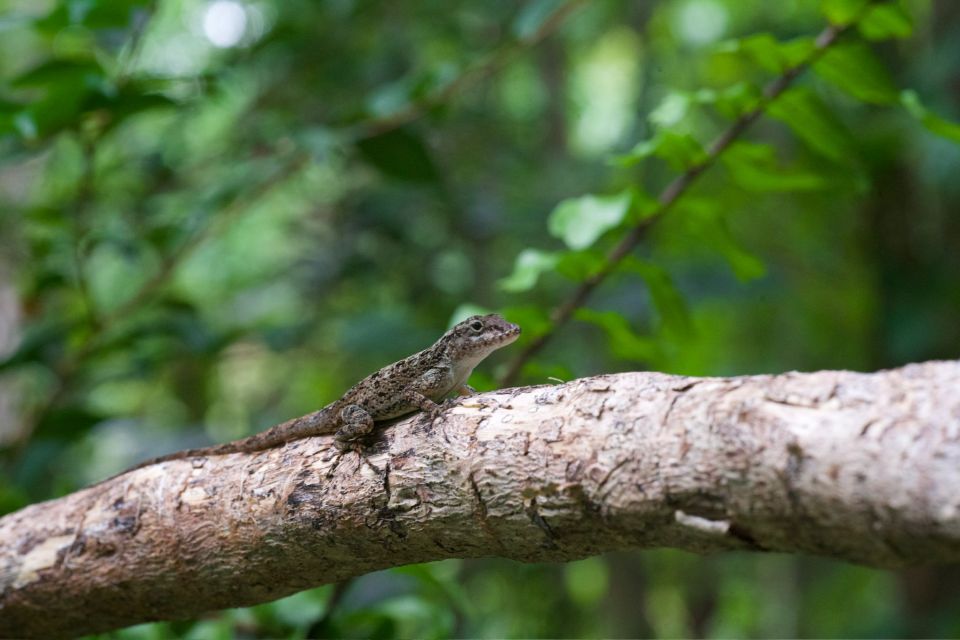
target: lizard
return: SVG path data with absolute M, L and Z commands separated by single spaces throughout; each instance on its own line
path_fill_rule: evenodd
M 422 410 L 433 419 L 440 410 L 439 402 L 454 391 L 461 395 L 472 395 L 475 391 L 466 384 L 475 366 L 493 352 L 515 341 L 521 333 L 520 327 L 495 314 L 472 316 L 453 326 L 430 347 L 382 368 L 359 381 L 338 399 L 315 412 L 283 423 L 248 437 L 223 444 L 180 451 L 146 460 L 117 475 L 121 475 L 147 466 L 173 460 L 240 453 L 252 453 L 277 447 L 288 442 L 313 436 L 334 434 L 334 445 L 342 451 L 353 448 L 374 430 L 376 423 Z

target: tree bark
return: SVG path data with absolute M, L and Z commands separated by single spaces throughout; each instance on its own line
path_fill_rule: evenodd
M 728 378 L 692 378 L 652 373 L 604 375 L 552 386 L 507 389 L 451 402 L 433 424 L 419 414 L 382 429 L 367 450 L 338 457 L 329 437 L 308 438 L 263 452 L 174 461 L 140 469 L 56 500 L 34 505 L 0 519 L 0 636 L 61 637 L 102 631 L 145 621 L 190 618 L 209 610 L 249 605 L 387 567 L 448 558 L 499 556 L 522 561 L 565 561 L 613 550 L 670 546 L 700 553 L 738 549 L 816 554 L 879 567 L 960 562 L 960 361 L 924 363 L 871 374 L 836 371 Z

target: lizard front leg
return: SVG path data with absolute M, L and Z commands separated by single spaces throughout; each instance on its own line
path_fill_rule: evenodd
M 441 408 L 437 401 L 443 398 L 455 385 L 450 367 L 439 366 L 429 369 L 401 392 L 402 400 L 410 406 L 418 408 L 429 416 L 431 420 L 436 418 Z
M 414 388 L 408 386 L 401 394 L 401 400 L 410 406 L 418 408 L 424 413 L 431 417 L 431 419 L 435 418 L 441 408 L 438 404 Z

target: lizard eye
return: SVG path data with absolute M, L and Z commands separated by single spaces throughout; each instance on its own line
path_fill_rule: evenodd
M 482 330 L 483 326 L 481 322 L 479 321 L 474 321 L 470 326 L 471 330 L 478 333 Z

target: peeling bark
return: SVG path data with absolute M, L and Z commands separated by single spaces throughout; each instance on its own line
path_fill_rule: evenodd
M 418 414 L 381 430 L 363 457 L 351 452 L 339 459 L 330 437 L 303 439 L 269 451 L 168 462 L 146 467 L 56 500 L 30 506 L 0 519 L 0 636 L 61 637 L 102 631 L 145 621 L 189 618 L 213 609 L 250 605 L 383 568 L 438 559 L 499 556 L 527 562 L 571 560 L 614 550 L 670 546 L 701 553 L 736 549 L 816 554 L 884 568 L 960 560 L 960 362 L 932 362 L 871 374 L 832 371 L 732 378 L 690 378 L 653 373 L 629 373 L 581 379 L 563 385 L 509 389 L 454 401 L 432 425 Z

